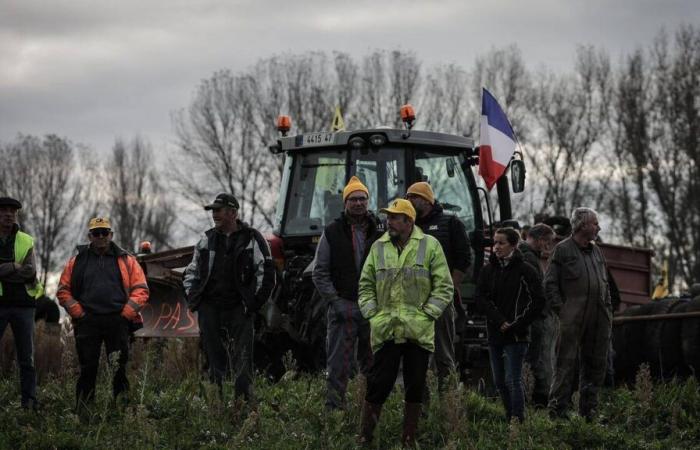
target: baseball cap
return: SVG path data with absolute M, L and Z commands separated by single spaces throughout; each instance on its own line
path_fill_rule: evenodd
M 237 200 L 233 195 L 225 193 L 219 193 L 211 204 L 203 206 L 205 210 L 219 209 L 224 207 L 228 207 L 236 209 L 239 209 L 239 204 Z
M 0 206 L 7 206 L 12 207 L 16 209 L 22 209 L 22 204 L 17 200 L 13 198 L 9 197 L 0 197 Z
M 89 230 L 98 229 L 110 229 L 111 231 L 111 224 L 109 220 L 109 219 L 101 217 L 98 217 L 90 219 L 89 224 L 88 226 Z
M 389 207 L 380 209 L 380 212 L 385 213 L 402 214 L 408 216 L 411 220 L 415 221 L 416 216 L 416 212 L 411 202 L 405 199 L 397 199 L 390 203 Z

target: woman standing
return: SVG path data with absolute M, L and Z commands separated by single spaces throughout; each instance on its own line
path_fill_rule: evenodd
M 522 368 L 529 341 L 529 325 L 541 311 L 544 301 L 542 282 L 535 268 L 526 263 L 517 247 L 520 237 L 517 231 L 512 228 L 500 228 L 495 232 L 493 251 L 488 264 L 482 269 L 478 281 L 475 296 L 477 304 L 486 315 L 491 365 L 494 382 L 505 407 L 507 419 L 516 418 L 522 423 L 524 417 L 524 392 L 522 384 Z

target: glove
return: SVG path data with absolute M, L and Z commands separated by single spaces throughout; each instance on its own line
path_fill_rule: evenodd
M 121 312 L 121 316 L 126 319 L 130 321 L 134 321 L 138 318 L 138 313 L 133 307 L 128 304 L 126 304 L 123 308 Z
M 75 304 L 68 308 L 67 309 L 68 314 L 74 319 L 78 319 L 83 318 L 86 314 L 80 304 L 76 302 Z

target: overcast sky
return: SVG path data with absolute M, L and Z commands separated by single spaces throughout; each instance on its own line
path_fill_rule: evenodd
M 590 44 L 606 48 L 615 60 L 636 47 L 648 45 L 662 26 L 674 31 L 681 23 L 700 25 L 700 7 L 697 0 L 588 0 L 472 1 L 468 0 L 422 1 L 404 0 L 354 1 L 144 0 L 99 1 L 95 0 L 0 0 L 0 142 L 12 139 L 18 132 L 35 134 L 56 133 L 100 151 L 107 151 L 118 136 L 129 138 L 137 133 L 150 140 L 158 151 L 167 148 L 172 136 L 170 113 L 187 105 L 199 81 L 219 69 L 243 70 L 261 58 L 281 53 L 311 50 L 342 50 L 358 57 L 378 48 L 413 50 L 425 64 L 456 62 L 468 69 L 476 56 L 496 47 L 518 44 L 531 69 L 544 64 L 556 70 L 570 69 L 576 44 Z

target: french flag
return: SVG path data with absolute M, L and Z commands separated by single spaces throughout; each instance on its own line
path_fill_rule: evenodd
M 515 150 L 516 145 L 513 129 L 505 114 L 494 97 L 487 89 L 483 88 L 482 101 L 482 112 L 480 130 L 479 173 L 485 181 L 486 186 L 489 191 L 506 169 Z

